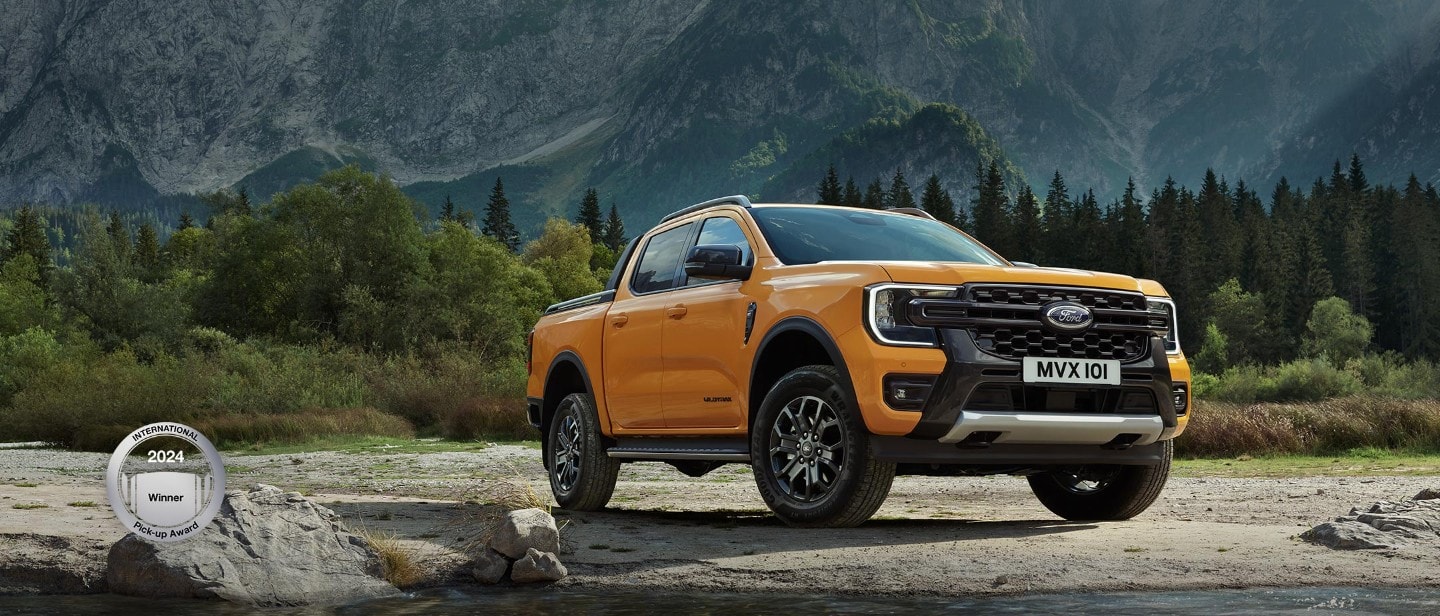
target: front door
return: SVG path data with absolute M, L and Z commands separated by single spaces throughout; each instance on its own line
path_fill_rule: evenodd
M 746 316 L 751 300 L 741 291 L 745 282 L 733 280 L 686 279 L 682 277 L 683 287 L 665 295 L 667 299 L 663 324 L 662 344 L 664 357 L 664 412 L 668 428 L 699 428 L 744 429 L 746 416 L 743 384 L 748 381 L 748 362 L 744 362 Z M 747 263 L 753 263 L 751 243 L 736 220 L 722 215 L 704 220 L 696 244 L 733 244 L 740 247 Z
M 604 378 L 606 403 L 612 423 L 622 429 L 653 429 L 666 427 L 663 409 L 663 359 L 661 345 L 666 308 L 674 302 L 668 297 L 674 293 L 682 272 L 679 264 L 696 224 L 689 223 L 651 236 L 638 255 L 629 283 L 616 291 L 616 297 L 607 313 L 603 335 Z

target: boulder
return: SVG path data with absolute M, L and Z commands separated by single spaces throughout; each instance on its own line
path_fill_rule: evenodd
M 512 581 L 518 583 L 543 582 L 550 582 L 560 580 L 569 573 L 555 554 L 550 552 L 542 552 L 533 548 L 529 548 L 525 556 L 514 563 L 511 573 Z
M 1334 521 L 1321 524 L 1301 534 L 1303 540 L 1337 549 L 1389 549 L 1432 543 L 1440 539 L 1440 499 L 1421 499 L 1423 492 L 1416 499 L 1396 502 L 1381 501 L 1364 508 L 1352 508 L 1348 515 L 1337 517 Z
M 475 559 L 472 573 L 477 582 L 484 584 L 495 584 L 501 581 L 510 568 L 510 561 L 503 555 L 491 549 L 487 549 L 480 556 Z
M 216 519 L 195 537 L 175 543 L 153 543 L 130 534 L 109 549 L 107 579 L 111 593 L 147 597 L 217 598 L 259 606 L 282 606 L 343 603 L 398 594 L 398 589 L 382 579 L 381 559 L 366 540 L 344 530 L 336 513 L 295 493 L 260 484 L 249 491 L 229 491 Z
M 1411 499 L 1415 501 L 1440 499 L 1440 488 L 1424 488 Z
M 559 552 L 559 535 L 554 518 L 549 513 L 537 508 L 529 508 L 507 512 L 501 519 L 489 544 L 489 547 L 513 560 L 524 558 L 530 549 L 554 554 Z

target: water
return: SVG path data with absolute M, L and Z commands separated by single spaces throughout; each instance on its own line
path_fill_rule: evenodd
M 444 589 L 336 608 L 288 608 L 256 609 L 215 602 L 141 599 L 103 595 L 28 597 L 0 597 L 0 615 L 91 614 L 123 616 L 241 614 L 247 613 L 325 615 L 494 614 L 724 615 L 779 613 L 806 614 L 1138 614 L 1149 613 L 1206 616 L 1266 614 L 1427 615 L 1440 614 L 1440 589 L 1306 588 L 1037 595 L 953 599 L 928 597 L 868 598 L 826 596 L 571 590 L 512 590 Z

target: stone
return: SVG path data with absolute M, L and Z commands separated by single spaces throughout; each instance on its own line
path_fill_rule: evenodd
M 1440 488 L 1424 488 L 1411 499 L 1415 501 L 1440 499 Z
M 1399 547 L 1398 537 L 1379 530 L 1366 524 L 1354 521 L 1337 521 L 1323 523 L 1301 534 L 1301 539 L 1313 543 L 1336 549 L 1352 550 L 1365 549 L 1385 549 Z
M 1321 524 L 1300 535 L 1303 540 L 1337 549 L 1387 549 L 1430 543 L 1440 539 L 1440 499 L 1415 499 L 1398 502 L 1380 501 L 1363 508 L 1354 506 L 1348 515 L 1337 517 L 1334 521 Z
M 558 581 L 569 575 L 567 570 L 554 553 L 548 552 L 542 552 L 533 548 L 529 548 L 524 557 L 514 563 L 511 573 L 511 580 L 517 583 L 546 582 Z
M 508 512 L 502 517 L 490 542 L 489 547 L 511 559 L 519 559 L 525 556 L 530 548 L 542 552 L 556 553 L 560 552 L 558 530 L 554 519 L 549 513 L 537 508 L 527 508 Z
M 475 559 L 472 573 L 477 582 L 488 585 L 492 585 L 500 582 L 509 570 L 511 562 L 504 556 L 488 547 L 480 556 Z
M 366 540 L 345 530 L 334 512 L 293 492 L 285 492 L 272 486 L 258 484 L 251 491 L 229 491 L 216 518 L 195 537 L 175 543 L 153 543 L 130 534 L 112 546 L 108 555 L 107 581 L 110 592 L 125 595 L 158 598 L 215 598 L 258 606 L 329 605 L 395 595 L 400 591 L 382 579 L 383 569 L 379 556 Z

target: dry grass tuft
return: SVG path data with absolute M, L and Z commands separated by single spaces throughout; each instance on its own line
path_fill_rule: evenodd
M 512 397 L 505 398 L 493 397 L 470 397 L 461 401 L 443 416 L 444 437 L 454 440 L 473 440 L 481 438 L 534 438 L 535 431 L 527 419 L 523 401 Z
M 1365 448 L 1430 452 L 1440 451 L 1440 400 L 1409 400 L 1386 397 L 1349 396 L 1316 402 L 1244 404 L 1200 400 L 1185 434 L 1176 441 L 1178 455 L 1190 457 L 1233 457 L 1241 455 L 1329 455 Z
M 459 546 L 461 550 L 469 554 L 478 554 L 487 547 L 503 516 L 510 511 L 531 508 L 542 509 L 548 513 L 552 510 L 549 501 L 538 494 L 525 477 L 512 467 L 508 477 L 475 480 L 458 489 L 456 493 L 448 498 L 462 503 L 456 507 L 461 511 L 444 524 L 445 534 L 454 534 L 466 538 Z
M 395 586 L 403 589 L 413 586 L 424 579 L 424 571 L 420 564 L 415 550 L 405 545 L 394 533 L 370 530 L 362 528 L 355 533 L 364 538 L 379 555 L 382 565 L 385 579 Z

